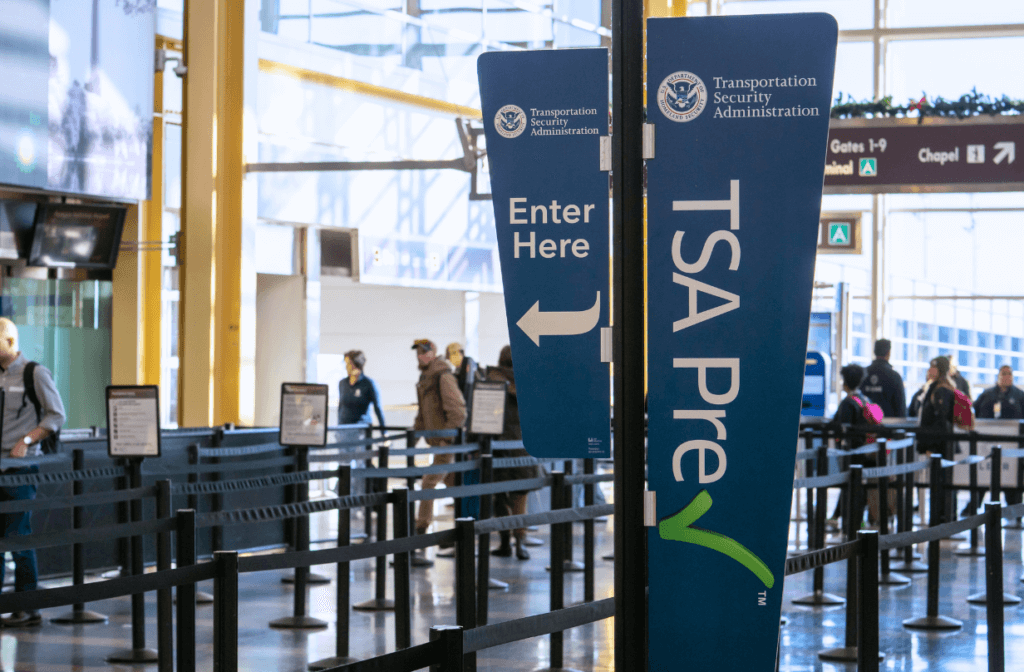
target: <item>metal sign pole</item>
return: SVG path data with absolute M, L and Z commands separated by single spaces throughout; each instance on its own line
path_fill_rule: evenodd
M 645 460 L 644 384 L 644 267 L 642 126 L 644 122 L 642 50 L 644 35 L 642 0 L 612 0 L 612 14 L 613 206 L 613 315 L 614 407 L 613 430 L 615 477 L 615 668 L 619 670 L 646 670 L 648 637 L 646 592 L 647 586 L 646 530 L 643 523 L 643 500 Z

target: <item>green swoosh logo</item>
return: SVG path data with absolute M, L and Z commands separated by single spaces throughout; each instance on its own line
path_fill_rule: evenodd
M 691 526 L 712 507 L 712 499 L 706 490 L 701 490 L 686 507 L 677 513 L 660 521 L 658 528 L 662 539 L 679 541 L 696 544 L 724 554 L 740 563 L 756 576 L 770 589 L 774 584 L 774 575 L 761 559 L 737 541 L 715 532 Z

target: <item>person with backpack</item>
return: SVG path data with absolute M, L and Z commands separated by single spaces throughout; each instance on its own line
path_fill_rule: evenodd
M 65 421 L 64 407 L 49 370 L 25 358 L 19 350 L 18 329 L 9 318 L 0 318 L 0 387 L 4 391 L 3 432 L 0 441 L 0 465 L 3 475 L 25 475 L 38 473 L 39 469 L 35 459 L 42 454 L 56 452 L 60 430 Z M 37 590 L 38 573 L 35 550 L 11 551 L 15 567 L 15 591 Z M 31 512 L 1 514 L 3 538 L 31 534 Z M 0 620 L 4 628 L 40 626 L 42 621 L 38 611 L 14 613 Z M 36 485 L 0 486 L 0 501 L 30 500 L 36 497 Z M 0 557 L 0 586 L 3 581 L 6 562 Z
M 858 389 L 864 379 L 865 371 L 860 365 L 850 364 L 840 370 L 845 396 L 840 402 L 836 412 L 829 424 L 830 431 L 840 431 L 845 427 L 863 430 L 871 426 L 881 425 L 883 413 L 880 407 L 871 401 Z M 864 445 L 875 441 L 874 434 L 857 432 L 851 434 L 844 447 L 848 450 L 854 450 Z M 877 491 L 868 491 L 869 521 L 877 521 L 878 503 Z M 850 457 L 851 463 L 871 467 L 876 466 L 876 455 L 855 455 Z M 842 507 L 842 499 L 833 514 L 832 519 L 836 519 Z

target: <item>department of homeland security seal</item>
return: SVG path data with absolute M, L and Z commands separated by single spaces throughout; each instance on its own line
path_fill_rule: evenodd
M 657 94 L 658 107 L 667 118 L 676 122 L 688 122 L 699 116 L 705 107 L 708 97 L 706 88 L 702 80 L 694 74 L 686 71 L 680 71 L 671 74 L 664 79 L 659 87 Z
M 499 134 L 506 138 L 513 138 L 517 137 L 523 133 L 527 125 L 526 115 L 520 107 L 511 104 L 506 105 L 499 109 L 494 119 L 495 127 Z

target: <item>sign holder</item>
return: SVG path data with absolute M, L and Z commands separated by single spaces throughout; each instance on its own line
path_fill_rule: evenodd
M 161 448 L 159 404 L 159 391 L 157 385 L 128 386 L 112 385 L 106 388 L 107 440 L 108 457 L 139 459 L 161 456 Z
M 292 383 L 281 383 L 281 401 L 279 442 L 282 446 L 307 448 L 326 446 L 327 440 L 328 385 L 319 384 Z
M 644 366 L 644 296 L 643 165 L 642 150 L 644 115 L 643 100 L 643 75 L 644 11 L 642 0 L 612 0 L 612 189 L 614 196 L 612 205 L 613 369 L 614 408 L 613 427 L 615 526 L 615 670 L 646 669 L 648 663 L 647 556 L 643 509 L 645 469 Z
M 504 431 L 505 411 L 508 388 L 508 383 L 503 381 L 478 381 L 473 384 L 471 396 L 470 412 L 468 425 L 470 434 L 487 435 L 500 436 Z

